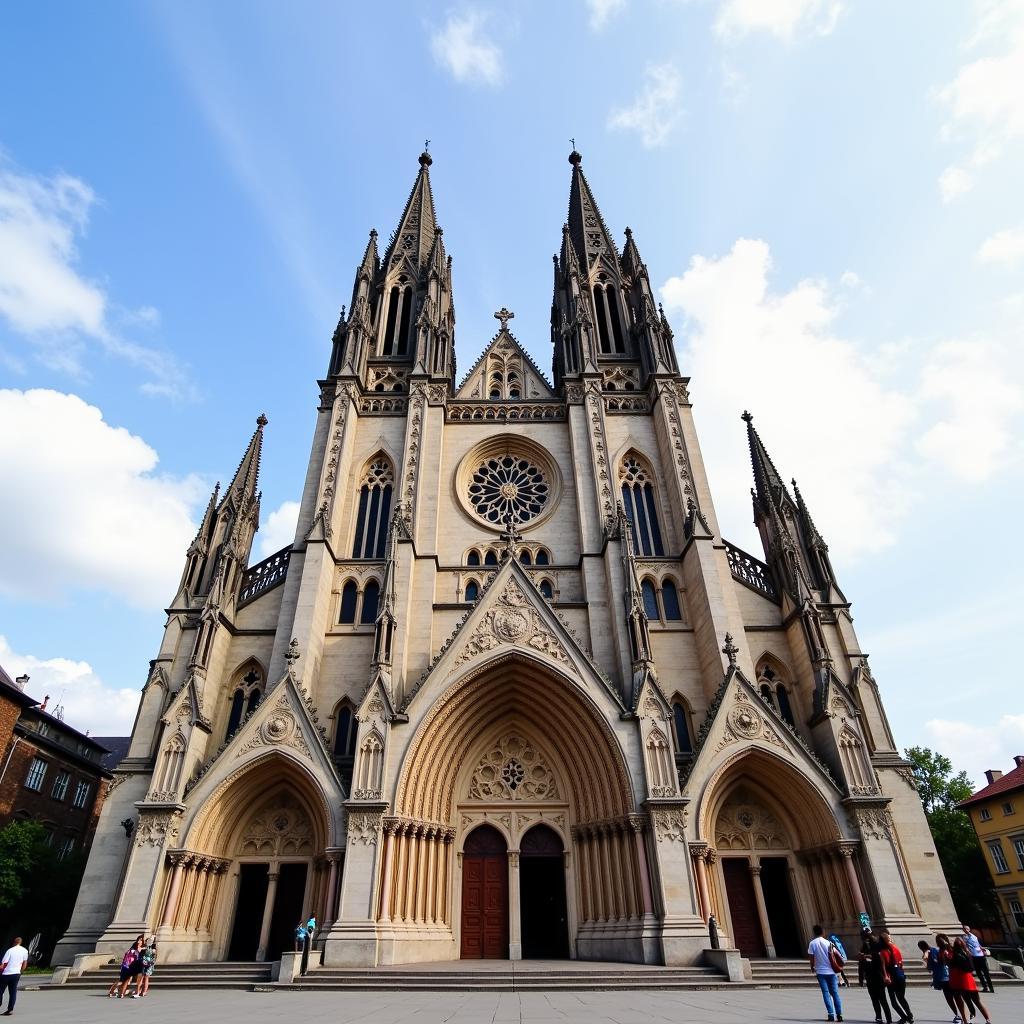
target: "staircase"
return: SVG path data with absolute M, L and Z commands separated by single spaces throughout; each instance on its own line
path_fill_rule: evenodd
M 789 987 L 796 986 L 817 987 L 817 982 L 808 965 L 808 960 L 804 959 L 751 959 L 752 984 L 764 987 Z M 903 961 L 908 987 L 931 986 L 931 975 L 920 960 L 916 958 Z M 848 962 L 845 971 L 852 990 L 858 983 L 858 962 L 854 959 Z M 994 980 L 997 985 L 1006 983 L 1021 984 L 1017 980 L 994 972 Z M 840 989 L 841 994 L 848 990 Z
M 272 964 L 247 962 L 199 962 L 183 964 L 158 964 L 152 982 L 154 988 L 193 990 L 197 989 L 214 990 L 237 990 L 250 991 L 256 986 L 270 985 Z M 119 964 L 114 963 L 69 979 L 61 986 L 41 986 L 45 988 L 106 990 L 119 976 Z

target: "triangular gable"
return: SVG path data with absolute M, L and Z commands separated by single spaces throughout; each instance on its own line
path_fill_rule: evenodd
M 529 355 L 507 328 L 503 327 L 497 333 L 466 375 L 455 396 L 456 399 L 487 400 L 490 393 L 489 382 L 487 378 L 489 366 L 497 364 L 510 368 L 514 365 L 521 378 L 520 399 L 525 400 L 550 399 L 556 397 L 545 377 Z M 496 359 L 487 359 L 492 354 Z
M 340 799 L 344 799 L 344 791 L 310 700 L 306 698 L 289 671 L 219 751 L 201 770 L 198 777 L 186 790 L 189 803 L 206 798 L 227 775 L 269 752 L 277 752 L 300 763 L 308 770 L 315 768 L 336 782 Z
M 212 730 L 212 725 L 203 712 L 201 696 L 196 685 L 194 677 L 190 675 L 183 686 L 170 699 L 161 719 L 165 725 L 170 725 L 177 719 L 183 723 L 187 721 L 189 725 L 199 727 L 208 733 Z
M 842 790 L 826 766 L 816 757 L 796 730 L 789 726 L 773 706 L 768 705 L 738 667 L 730 666 L 716 696 L 709 708 L 695 747 L 694 758 L 683 789 L 686 796 L 698 795 L 690 792 L 690 780 L 707 780 L 724 763 L 745 748 L 759 748 L 787 760 L 802 774 L 815 776 L 835 793 L 841 794 Z
M 486 659 L 490 654 L 519 652 L 549 662 L 554 669 L 562 674 L 580 678 L 612 699 L 620 712 L 625 710 L 621 697 L 610 682 L 599 671 L 576 637 L 551 608 L 517 560 L 513 557 L 504 563 L 478 600 L 404 701 L 401 709 L 404 713 L 421 692 L 439 680 L 441 685 Z

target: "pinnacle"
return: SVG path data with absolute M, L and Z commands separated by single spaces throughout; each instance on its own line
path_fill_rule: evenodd
M 262 430 L 269 422 L 268 418 L 266 417 L 265 413 L 261 413 L 256 422 L 259 429 Z

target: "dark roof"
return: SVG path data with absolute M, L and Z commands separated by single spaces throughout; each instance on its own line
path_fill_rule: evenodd
M 967 799 L 961 802 L 958 806 L 963 807 L 1018 789 L 1024 789 L 1024 763 L 1019 763 L 1016 767 L 977 792 Z
M 100 763 L 103 768 L 109 771 L 114 770 L 126 755 L 130 744 L 131 736 L 116 736 L 114 737 L 94 737 L 95 741 L 107 749 L 108 753 L 101 758 Z
M 24 708 L 33 707 L 39 703 L 30 697 L 15 683 L 1 665 L 0 667 L 0 695 L 19 704 Z

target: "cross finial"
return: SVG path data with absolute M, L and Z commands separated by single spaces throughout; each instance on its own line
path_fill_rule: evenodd
M 297 638 L 293 637 L 289 644 L 286 652 L 284 656 L 288 666 L 288 672 L 292 674 L 295 668 L 295 663 L 300 659 L 301 655 L 299 651 L 299 644 Z
M 495 312 L 493 316 L 501 322 L 501 330 L 507 331 L 508 321 L 514 318 L 515 314 L 503 306 L 500 310 Z
M 428 137 L 425 141 L 424 146 L 424 150 L 425 152 L 429 152 L 429 147 L 430 141 Z
M 753 421 L 753 415 L 749 411 L 745 410 L 741 416 L 741 419 L 745 422 L 749 424 Z
M 575 138 L 571 138 L 570 140 L 573 151 L 574 150 L 576 149 Z
M 739 652 L 738 648 L 734 643 L 731 633 L 725 633 L 725 642 L 721 652 L 727 655 L 730 666 L 736 666 L 736 657 Z

